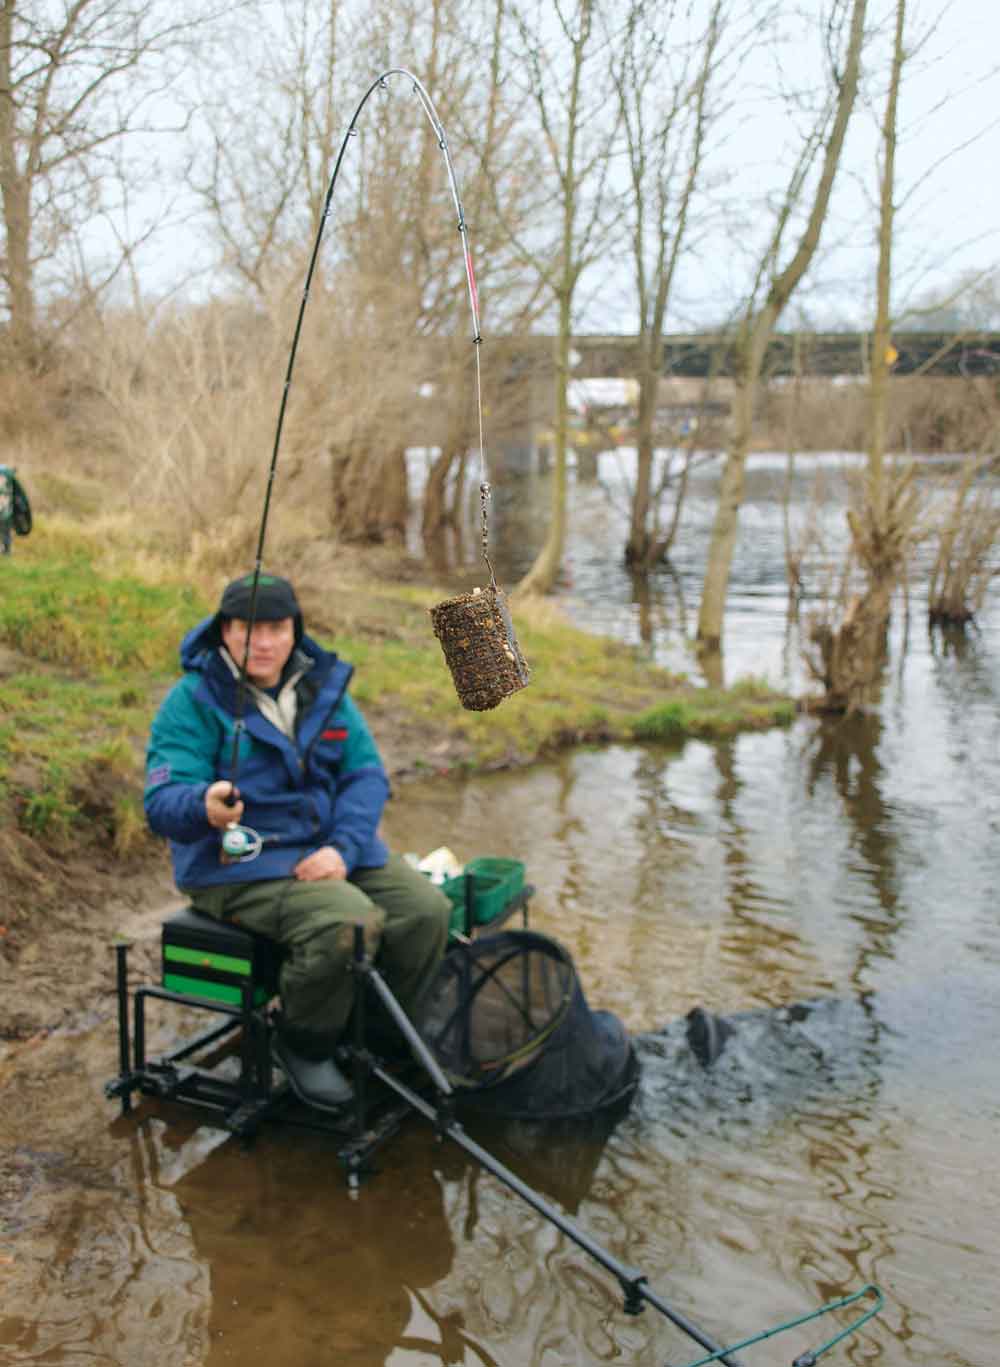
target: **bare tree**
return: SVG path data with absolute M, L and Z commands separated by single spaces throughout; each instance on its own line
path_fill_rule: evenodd
M 721 36 L 729 0 L 713 0 L 705 30 L 693 43 L 680 41 L 674 30 L 679 29 L 677 1 L 651 8 L 644 0 L 633 0 L 613 71 L 625 141 L 630 188 L 629 232 L 639 319 L 637 342 L 637 376 L 639 388 L 636 431 L 637 469 L 631 501 L 629 533 L 624 552 L 625 563 L 642 574 L 663 558 L 676 529 L 679 504 L 666 530 L 659 526 L 654 478 L 654 434 L 663 364 L 663 330 L 677 268 L 686 245 L 694 195 L 699 190 L 709 118 L 709 88 L 717 68 Z
M 320 467 L 329 474 L 328 506 L 332 524 L 345 539 L 399 538 L 406 520 L 406 446 L 418 444 L 412 431 L 421 388 L 433 388 L 442 451 L 426 490 L 424 544 L 435 544 L 450 516 L 444 505 L 450 469 L 478 439 L 473 410 L 472 334 L 461 245 L 438 137 L 404 75 L 389 74 L 351 121 L 375 79 L 395 66 L 384 54 L 400 52 L 430 95 L 446 131 L 479 129 L 479 92 L 468 60 L 470 44 L 496 56 L 496 43 L 478 10 L 470 17 L 456 0 L 413 1 L 370 11 L 360 5 L 303 0 L 270 13 L 266 42 L 247 37 L 247 61 L 254 61 L 267 94 L 239 140 L 230 136 L 240 94 L 234 90 L 208 107 L 212 156 L 195 181 L 230 271 L 264 301 L 278 290 L 295 295 L 322 217 L 335 165 L 338 177 L 311 292 L 303 343 L 326 348 L 330 408 Z M 460 180 L 472 165 L 473 185 L 503 178 L 499 154 L 509 130 L 501 80 L 491 92 L 483 143 L 468 138 L 455 158 Z M 503 266 L 481 221 L 474 224 L 480 295 L 496 305 L 504 289 Z M 335 108 L 330 91 L 341 92 Z
M 892 358 L 891 345 L 892 323 L 891 314 L 892 254 L 895 230 L 896 157 L 898 134 L 898 105 L 905 56 L 904 43 L 906 0 L 897 0 L 889 83 L 881 132 L 881 164 L 879 182 L 879 227 L 876 281 L 876 313 L 872 337 L 869 389 L 870 407 L 870 430 L 868 450 L 869 497 L 872 507 L 872 521 L 877 534 L 885 528 L 887 496 L 885 470 L 888 415 L 888 389 Z M 895 567 L 888 564 L 876 572 L 876 578 L 894 579 Z M 884 612 L 888 616 L 888 602 Z
M 512 6 L 516 36 L 554 186 L 555 240 L 546 239 L 539 246 L 515 231 L 512 235 L 526 264 L 542 281 L 556 313 L 555 371 L 556 401 L 551 509 L 547 537 L 530 569 L 517 588 L 520 593 L 548 593 L 552 588 L 560 570 L 565 540 L 570 359 L 576 292 L 582 273 L 599 259 L 607 244 L 609 220 L 608 180 L 618 119 L 608 84 L 609 46 L 597 21 L 598 0 L 557 0 L 528 12 L 527 5 Z
M 947 285 L 918 296 L 907 309 L 903 325 L 910 328 L 970 335 L 1000 331 L 1000 269 L 992 264 L 982 269 L 960 271 Z
M 721 647 L 723 615 L 744 490 L 746 460 L 751 439 L 754 404 L 767 347 L 783 311 L 817 252 L 858 87 L 867 0 L 834 0 L 825 32 L 832 46 L 847 19 L 847 37 L 841 65 L 834 70 L 831 98 L 806 139 L 780 200 L 765 251 L 760 260 L 743 318 L 738 327 L 734 347 L 736 368 L 732 434 L 722 476 L 699 613 L 698 639 L 705 656 L 718 656 Z M 791 255 L 782 266 L 786 235 L 804 202 L 810 174 L 818 160 L 819 168 L 804 227 Z
M 171 78 L 163 59 L 200 19 L 196 9 L 148 0 L 79 0 L 60 6 L 45 6 L 23 0 L 0 0 L 0 190 L 4 235 L 0 275 L 12 349 L 17 357 L 30 358 L 37 349 L 40 292 L 56 288 L 73 262 L 64 249 L 107 207 L 109 194 L 120 184 L 115 156 L 127 138 L 150 127 L 144 121 L 151 101 Z M 107 283 L 127 253 L 127 244 L 99 283 Z
M 108 498 L 126 497 L 131 508 L 142 508 L 161 545 L 173 552 L 190 544 L 192 537 L 214 535 L 228 544 L 238 532 L 240 556 L 250 554 L 265 465 L 254 456 L 265 451 L 274 402 L 266 378 L 280 373 L 281 333 L 244 300 L 212 301 L 199 307 L 164 308 L 144 316 L 136 309 L 86 314 L 76 319 L 71 333 L 80 412 L 73 416 L 86 426 L 87 436 L 109 463 Z
M 883 664 L 892 595 L 917 526 L 919 508 L 911 470 L 888 479 L 885 468 L 891 328 L 890 304 L 895 213 L 895 168 L 898 101 L 904 57 L 905 0 L 897 0 L 889 83 L 881 127 L 880 154 L 876 311 L 869 362 L 869 428 L 866 477 L 857 484 L 854 507 L 849 510 L 850 551 L 842 582 L 840 622 L 821 616 L 811 621 L 809 634 L 815 653 L 806 652 L 806 663 L 825 690 L 821 706 L 828 711 L 854 711 L 871 699 Z M 851 592 L 850 581 L 856 566 L 863 580 L 858 592 Z
M 524 96 L 517 97 L 506 67 L 506 30 L 508 0 L 494 0 L 492 28 L 484 45 L 489 71 L 484 109 L 473 101 L 452 111 L 467 155 L 474 155 L 473 171 L 463 177 L 463 203 L 473 242 L 484 335 L 482 343 L 483 401 L 489 416 L 487 432 L 480 434 L 473 396 L 473 359 L 461 335 L 453 338 L 434 384 L 436 403 L 447 403 L 446 432 L 429 470 L 423 500 L 421 530 L 425 555 L 441 569 L 446 566 L 448 533 L 457 541 L 461 528 L 467 458 L 482 438 L 487 445 L 521 416 L 524 397 L 505 366 L 504 347 L 497 348 L 498 334 L 518 336 L 528 332 L 540 309 L 541 283 L 525 272 L 517 250 L 512 248 L 505 225 L 526 222 L 539 167 L 537 144 L 523 120 Z
M 937 548 L 931 572 L 928 597 L 928 613 L 931 626 L 963 627 L 973 620 L 982 605 L 991 582 L 1000 572 L 995 563 L 996 546 L 1000 539 L 1000 510 L 989 489 L 978 481 L 995 456 L 995 451 L 965 462 L 951 493 L 950 504 L 935 529 Z
M 340 91 L 353 89 L 359 97 L 372 73 L 356 73 L 351 57 L 357 26 L 350 8 L 339 0 L 325 4 L 306 0 L 292 5 L 253 4 L 217 30 L 200 54 L 192 118 L 189 184 L 220 250 L 220 267 L 229 278 L 264 298 L 279 279 L 290 287 L 301 276 L 303 249 L 319 227 L 326 191 L 351 110 Z M 248 87 L 255 91 L 255 99 L 247 100 Z
M 886 469 L 890 370 L 892 365 L 890 301 L 896 216 L 896 159 L 899 99 L 905 64 L 917 47 L 906 47 L 907 0 L 896 0 L 888 86 L 880 131 L 879 211 L 876 307 L 870 362 L 869 401 L 870 424 L 866 473 L 858 504 L 848 515 L 852 555 L 862 574 L 861 590 L 853 597 L 838 627 L 827 622 L 813 627 L 812 638 L 820 647 L 825 667 L 817 672 L 826 690 L 825 707 L 851 709 L 862 705 L 873 692 L 883 667 L 892 599 L 915 543 L 925 532 L 921 498 L 917 491 L 914 467 Z M 950 512 L 943 520 L 930 589 L 931 619 L 962 621 L 972 615 L 964 594 L 969 589 L 978 605 L 989 579 L 988 559 L 1000 521 L 990 502 L 970 497 L 978 463 L 970 461 L 961 473 Z

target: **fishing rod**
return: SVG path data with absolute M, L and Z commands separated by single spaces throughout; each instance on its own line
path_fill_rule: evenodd
M 248 687 L 248 667 L 252 632 L 255 624 L 264 547 L 284 423 L 304 318 L 324 232 L 344 157 L 351 138 L 356 136 L 358 119 L 373 92 L 389 90 L 389 78 L 399 76 L 408 80 L 433 131 L 445 161 L 449 187 L 457 217 L 457 227 L 462 239 L 465 274 L 473 327 L 480 462 L 481 553 L 490 573 L 492 587 L 496 588 L 494 572 L 488 556 L 488 530 L 487 511 L 491 490 L 487 475 L 483 417 L 480 345 L 482 340 L 478 296 L 467 225 L 445 131 L 430 95 L 416 76 L 406 68 L 394 66 L 374 79 L 357 105 L 341 144 L 325 197 L 303 287 L 281 395 L 257 541 L 248 612 L 246 638 L 238 674 L 234 730 L 229 768 L 231 789 L 224 801 L 231 807 L 238 801 L 237 781 L 240 745 L 245 728 Z M 259 855 L 263 838 L 250 827 L 232 822 L 222 834 L 222 851 L 232 862 L 245 862 Z
M 725 1349 L 717 1344 L 695 1324 L 651 1289 L 644 1273 L 623 1264 L 467 1135 L 454 1116 L 455 1092 L 427 1046 L 367 956 L 362 926 L 354 927 L 354 967 L 360 989 L 370 983 L 439 1093 L 436 1108 L 373 1059 L 365 1047 L 363 1008 L 356 1016 L 355 1076 L 359 1131 L 364 1129 L 362 1113 L 365 1075 L 369 1070 L 415 1110 L 434 1122 L 439 1134 L 456 1143 L 616 1278 L 624 1293 L 624 1310 L 635 1316 L 648 1304 L 709 1353 L 690 1367 L 719 1362 L 726 1367 L 742 1367 L 735 1351 L 849 1304 L 872 1292 L 877 1296 L 877 1305 L 819 1349 L 799 1356 L 791 1367 L 813 1367 L 821 1355 L 876 1314 L 883 1301 L 877 1288 L 868 1286 L 851 1296 Z M 444 129 L 430 96 L 417 77 L 405 68 L 391 68 L 374 79 L 358 104 L 343 138 L 329 183 L 305 279 L 284 380 L 259 529 L 242 659 L 240 663 L 227 805 L 236 805 L 240 742 L 245 728 L 251 636 L 255 622 L 264 547 L 282 433 L 303 322 L 325 227 L 345 153 L 367 101 L 376 90 L 387 90 L 389 77 L 400 76 L 409 81 L 442 151 L 462 242 L 476 360 L 476 387 L 479 431 L 482 556 L 490 572 L 491 590 L 499 597 L 489 553 L 487 509 L 491 491 L 487 475 L 483 423 L 480 348 L 482 339 L 477 291 L 466 222 Z M 233 822 L 222 835 L 222 851 L 234 862 L 250 861 L 260 853 L 263 838 L 251 827 Z M 522 686 L 527 672 L 508 620 L 504 621 L 501 641 L 515 666 L 502 687 Z M 466 606 L 461 599 L 440 607 Z M 359 1007 L 365 992 L 358 990 Z

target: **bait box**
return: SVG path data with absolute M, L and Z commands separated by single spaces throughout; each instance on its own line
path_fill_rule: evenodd
M 251 987 L 251 1003 L 260 1006 L 275 994 L 280 956 L 279 946 L 265 937 L 251 934 L 230 923 L 217 921 L 186 907 L 164 921 L 161 935 L 162 985 L 167 990 L 217 1001 L 237 1007 L 243 1006 L 245 986 Z
M 444 881 L 442 889 L 452 902 L 451 931 L 468 934 L 474 926 L 486 925 L 501 917 L 508 904 L 524 887 L 525 863 L 514 859 L 484 856 L 469 860 L 462 874 Z

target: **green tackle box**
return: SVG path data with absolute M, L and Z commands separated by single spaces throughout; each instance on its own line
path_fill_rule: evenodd
M 276 993 L 280 954 L 279 946 L 265 937 L 252 934 L 231 923 L 217 921 L 188 907 L 168 918 L 162 925 L 162 984 L 165 989 L 185 995 L 211 999 L 237 1007 L 242 1006 L 244 985 L 251 985 L 253 1006 L 260 1006 Z
M 442 889 L 452 902 L 451 933 L 468 933 L 472 927 L 486 925 L 500 917 L 511 900 L 520 893 L 524 885 L 525 865 L 521 860 L 484 856 L 469 860 L 462 874 L 444 881 Z

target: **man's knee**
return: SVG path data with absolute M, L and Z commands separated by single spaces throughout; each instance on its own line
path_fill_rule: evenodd
M 385 913 L 372 903 L 363 908 L 356 908 L 349 919 L 344 916 L 341 908 L 333 908 L 326 912 L 317 908 L 310 914 L 308 926 L 303 925 L 297 934 L 290 937 L 293 953 L 307 962 L 344 964 L 354 955 L 358 928 L 362 932 L 365 952 L 373 956 L 381 943 L 385 921 Z
M 396 904 L 405 909 L 406 916 L 428 928 L 443 928 L 446 934 L 452 907 L 450 900 L 439 887 L 401 861 L 394 860 L 390 864 L 392 890 Z
M 400 950 L 412 958 L 414 967 L 425 973 L 431 970 L 444 955 L 451 926 L 452 903 L 439 888 L 428 886 L 420 897 L 409 905 L 405 914 L 400 920 L 389 924 L 386 934 L 397 937 Z

